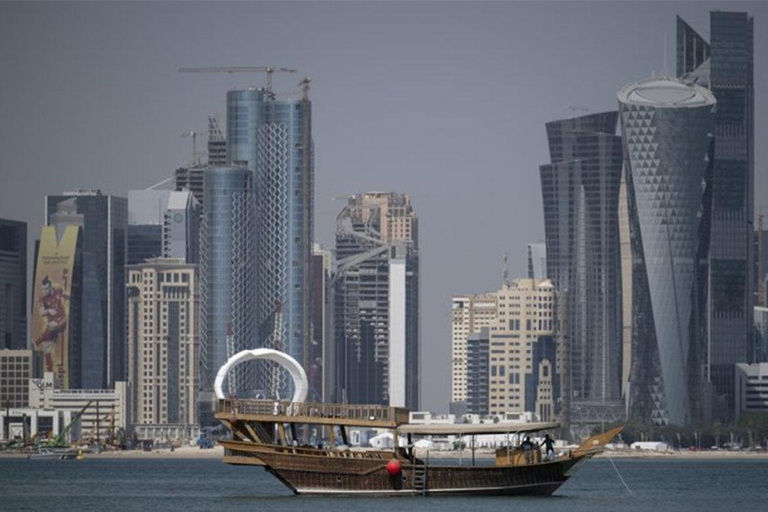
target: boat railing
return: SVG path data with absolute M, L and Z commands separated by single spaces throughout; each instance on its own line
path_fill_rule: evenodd
M 403 424 L 408 422 L 408 410 L 402 408 L 373 405 L 339 404 L 316 402 L 301 402 L 279 401 L 244 399 L 224 399 L 218 401 L 216 413 L 236 416 L 240 415 L 289 417 L 299 419 L 303 422 L 311 423 L 311 418 L 324 419 L 336 419 L 340 420 L 379 423 Z

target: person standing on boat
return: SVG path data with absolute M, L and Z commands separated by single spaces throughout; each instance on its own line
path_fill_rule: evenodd
M 523 449 L 526 461 L 526 464 L 531 464 L 532 460 L 532 452 L 534 446 L 529 436 L 528 435 L 521 444 L 521 448 Z
M 544 445 L 545 449 L 546 456 L 546 460 L 551 461 L 555 460 L 554 445 L 554 441 L 547 433 L 542 443 Z

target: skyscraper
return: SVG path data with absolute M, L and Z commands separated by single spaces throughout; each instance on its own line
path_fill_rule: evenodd
M 19 221 L 0 219 L 0 349 L 8 349 L 21 350 L 27 347 L 26 335 L 27 321 L 27 224 Z
M 558 290 L 575 299 L 568 301 L 567 318 L 562 321 L 568 325 L 567 381 L 564 387 L 568 389 L 573 423 L 615 421 L 623 415 L 621 400 L 621 285 L 619 247 L 618 205 L 622 158 L 621 138 L 616 135 L 618 112 L 605 112 L 546 123 L 551 163 L 540 166 L 540 173 L 544 211 L 547 274 Z
M 183 259 L 158 258 L 135 265 L 129 266 L 127 271 L 128 305 L 128 353 L 132 416 L 136 424 L 193 424 L 197 422 L 198 356 L 198 290 L 196 266 L 184 263 Z
M 162 258 L 178 259 L 190 264 L 197 264 L 199 260 L 199 235 L 201 210 L 200 205 L 191 192 L 187 191 L 171 191 L 165 209 L 162 215 Z
M 255 88 L 231 91 L 227 95 L 227 156 L 229 164 L 246 168 L 252 172 L 259 207 L 257 228 L 258 244 L 256 279 L 257 287 L 257 314 L 259 323 L 270 327 L 262 332 L 262 345 L 279 347 L 297 360 L 306 368 L 310 368 L 310 260 L 313 237 L 313 154 L 311 131 L 311 105 L 306 81 L 302 98 L 280 98 L 270 91 Z M 278 309 L 282 311 L 282 326 L 279 332 L 279 340 L 274 339 L 275 330 L 271 320 Z M 286 387 L 291 384 L 285 379 Z
M 560 399 L 560 367 L 558 360 L 557 325 L 555 315 L 557 303 L 557 295 L 551 280 L 517 279 L 510 284 L 506 282 L 496 294 L 498 302 L 498 315 L 490 330 L 488 409 L 490 414 L 499 414 L 522 411 L 535 412 L 542 421 L 552 421 L 559 412 Z
M 528 279 L 546 279 L 547 270 L 546 245 L 543 243 L 529 243 L 527 247 L 528 275 Z
M 417 409 L 419 402 L 419 277 L 418 220 L 408 195 L 395 193 L 372 192 L 353 195 L 337 218 L 336 235 L 337 266 L 334 291 L 334 344 L 336 389 L 332 401 L 379 404 Z
M 754 33 L 753 20 L 747 13 L 712 11 L 710 15 L 710 44 L 678 17 L 678 75 L 687 81 L 708 87 L 717 101 L 713 131 L 715 140 L 714 151 L 712 214 L 709 278 L 708 345 L 708 377 L 721 401 L 715 404 L 715 410 L 728 414 L 733 410 L 734 364 L 747 361 L 752 331 L 753 282 L 752 277 L 752 241 L 754 209 L 754 112 L 753 59 Z
M 171 190 L 130 190 L 128 196 L 127 257 L 127 265 L 142 263 L 147 259 L 161 257 L 163 253 L 163 216 Z
M 707 272 L 709 241 L 713 143 L 712 136 L 715 99 L 707 89 L 671 78 L 654 78 L 631 84 L 622 89 L 618 95 L 625 155 L 625 176 L 628 236 L 632 251 L 630 277 L 625 286 L 632 288 L 633 328 L 628 397 L 629 414 L 634 419 L 664 424 L 684 425 L 702 418 L 705 392 L 702 370 L 705 361 Z
M 80 190 L 59 195 L 46 196 L 46 222 L 51 225 L 59 204 L 69 201 L 73 208 L 71 214 L 82 218 L 82 249 L 92 260 L 100 304 L 101 331 L 104 341 L 104 383 L 97 388 L 111 387 L 116 380 L 125 380 L 127 365 L 125 350 L 125 284 L 126 236 L 128 216 L 126 198 L 102 194 L 100 190 Z M 99 328 L 93 322 L 89 322 L 90 328 Z M 65 223 L 62 216 L 60 222 Z
M 469 413 L 478 407 L 469 407 L 468 369 L 472 366 L 469 360 L 468 344 L 469 336 L 480 332 L 482 328 L 490 326 L 496 322 L 498 311 L 498 301 L 495 292 L 486 294 L 473 294 L 452 297 L 452 337 L 451 350 L 452 354 L 451 367 L 452 372 L 451 387 L 451 412 L 455 414 L 461 414 L 466 404 Z M 487 410 L 486 396 L 483 402 Z M 477 347 L 482 347 L 482 342 L 478 342 Z
M 332 319 L 330 314 L 332 310 L 330 285 L 332 277 L 332 253 L 316 242 L 313 246 L 311 277 L 312 282 L 311 293 L 311 306 L 310 310 L 312 315 L 311 330 L 311 341 L 309 353 L 310 366 L 306 369 L 309 380 L 310 390 L 318 400 L 328 396 L 333 385 L 328 367 L 332 366 L 332 334 L 331 329 Z
M 200 412 L 202 423 L 211 422 L 214 403 L 213 384 L 216 373 L 229 357 L 242 350 L 258 347 L 256 308 L 256 201 L 252 172 L 244 168 L 222 167 L 206 169 L 205 174 L 205 210 L 201 225 L 200 246 L 201 321 L 200 366 Z M 248 393 L 252 398 L 256 385 L 249 365 L 240 365 L 231 372 L 228 381 L 230 395 Z

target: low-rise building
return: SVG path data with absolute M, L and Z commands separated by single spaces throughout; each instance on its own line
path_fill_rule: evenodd
M 30 350 L 0 350 L 0 408 L 22 408 L 28 406 L 29 398 L 28 388 L 29 384 L 29 380 L 32 376 L 32 354 Z
M 47 371 L 42 379 L 32 379 L 28 380 L 29 394 L 29 408 L 46 411 L 69 411 L 73 417 L 82 411 L 79 423 L 80 436 L 74 436 L 73 439 L 86 438 L 93 440 L 105 440 L 118 434 L 120 430 L 126 432 L 131 423 L 128 402 L 128 383 L 123 381 L 115 382 L 115 390 L 107 389 L 56 389 L 54 385 L 54 375 Z
M 742 414 L 755 412 L 764 413 L 768 413 L 768 363 L 764 363 L 748 364 L 740 363 L 735 365 L 735 418 L 738 419 Z

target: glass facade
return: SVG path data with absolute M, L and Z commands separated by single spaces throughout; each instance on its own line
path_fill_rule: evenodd
M 489 383 L 490 379 L 489 364 L 489 347 L 490 343 L 489 330 L 486 326 L 478 332 L 470 333 L 467 337 L 467 387 L 466 412 L 472 414 L 489 415 Z
M 129 225 L 127 228 L 127 240 L 128 244 L 127 259 L 127 264 L 130 265 L 142 263 L 147 259 L 161 257 L 163 246 L 163 229 L 162 225 Z
M 684 425 L 701 418 L 704 375 L 706 292 L 707 259 L 709 243 L 712 160 L 713 142 L 712 138 L 714 98 L 706 89 L 674 79 L 648 79 L 630 85 L 619 91 L 619 104 L 626 162 L 627 207 L 633 255 L 632 296 L 634 327 L 628 401 L 630 415 L 633 419 L 664 424 Z
M 27 345 L 27 278 L 27 224 L 23 222 L 0 219 L 0 349 L 24 349 Z
M 201 251 L 201 344 L 200 351 L 202 402 L 200 410 L 206 423 L 214 401 L 212 390 L 216 373 L 229 357 L 242 350 L 256 348 L 258 344 L 256 310 L 256 233 L 256 204 L 251 170 L 242 168 L 222 167 L 205 170 L 204 211 L 200 237 Z M 256 387 L 250 365 L 240 365 L 231 372 L 228 381 L 230 395 L 253 396 Z
M 746 13 L 714 11 L 710 13 L 710 41 L 708 45 L 690 26 L 678 18 L 678 75 L 689 81 L 709 87 L 717 102 L 713 131 L 715 140 L 714 151 L 712 214 L 709 285 L 711 290 L 708 318 L 708 375 L 717 396 L 713 409 L 725 421 L 733 408 L 734 377 L 733 364 L 748 360 L 753 326 L 752 315 L 754 285 L 752 275 L 753 247 L 752 242 L 754 207 L 754 118 L 753 57 L 754 35 L 753 19 Z M 693 48 L 705 48 L 700 55 L 694 53 Z
M 565 291 L 576 300 L 568 301 L 567 320 L 569 344 L 567 380 L 562 387 L 572 403 L 572 422 L 591 421 L 594 417 L 617 421 L 616 411 L 621 399 L 621 284 L 618 216 L 618 200 L 622 163 L 621 139 L 616 133 L 618 113 L 614 111 L 549 122 L 546 126 L 552 164 L 539 166 L 544 210 L 547 274 L 559 291 Z
M 240 165 L 253 171 L 258 206 L 257 307 L 260 325 L 264 325 L 261 344 L 288 352 L 307 369 L 313 365 L 310 356 L 310 260 L 313 235 L 313 161 L 311 133 L 311 102 L 307 99 L 281 99 L 263 90 L 250 89 L 229 92 L 227 96 L 227 156 L 231 165 Z M 281 310 L 282 323 L 279 340 L 275 340 L 274 317 L 278 303 Z M 281 382 L 282 394 L 287 393 L 290 382 L 284 374 Z
M 74 200 L 77 214 L 83 216 L 82 250 L 92 255 L 96 278 L 98 282 L 104 345 L 103 362 L 105 370 L 105 382 L 99 388 L 112 387 L 115 381 L 125 380 L 127 369 L 127 363 L 125 351 L 125 274 L 128 213 L 126 198 L 104 195 L 99 191 L 80 191 L 46 197 L 46 218 L 48 224 L 56 213 L 58 203 L 69 200 Z

